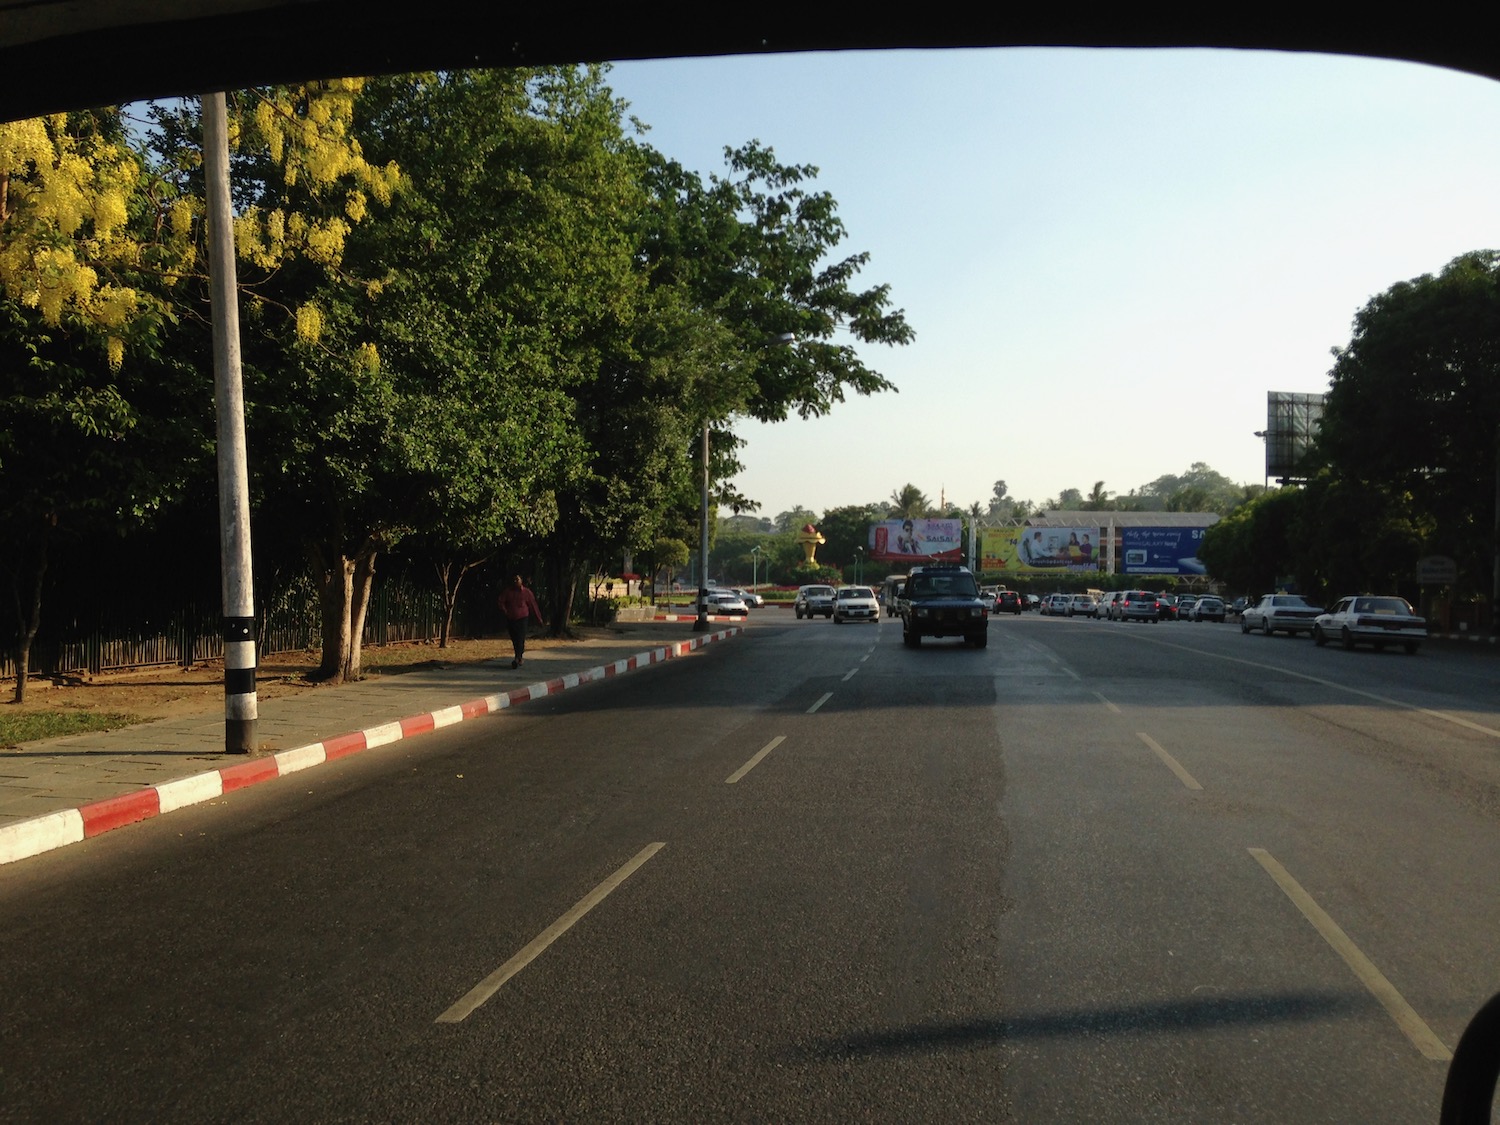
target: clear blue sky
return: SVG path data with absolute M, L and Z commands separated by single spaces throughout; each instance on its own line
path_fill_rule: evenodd
M 765 426 L 745 421 L 741 489 L 771 517 L 798 504 L 816 510 L 884 499 L 908 482 L 968 506 L 1004 478 L 1012 495 L 1041 502 L 1070 487 L 1123 492 L 1202 460 L 1238 482 L 1262 480 L 1266 391 L 1325 391 L 1331 348 L 1347 343 L 1355 311 L 1394 282 L 1437 270 L 1461 252 L 1500 245 L 1500 83 L 1414 64 L 1272 52 L 1005 49 L 937 52 L 858 52 L 617 64 L 609 79 L 658 149 L 705 174 L 723 169 L 722 148 L 758 138 L 786 162 L 816 164 L 850 231 L 844 249 L 871 253 L 865 284 L 887 283 L 918 334 L 908 348 L 866 350 L 866 361 L 897 383 L 900 392 L 849 401 L 821 420 Z

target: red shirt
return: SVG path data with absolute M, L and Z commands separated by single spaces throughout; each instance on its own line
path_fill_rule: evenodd
M 533 615 L 539 623 L 544 620 L 538 604 L 531 590 L 523 586 L 510 586 L 499 597 L 499 605 L 509 621 L 521 620 Z

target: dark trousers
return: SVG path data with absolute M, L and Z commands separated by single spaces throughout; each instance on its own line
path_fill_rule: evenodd
M 517 619 L 509 619 L 507 623 L 510 637 L 513 647 L 515 657 L 519 660 L 524 654 L 525 644 L 529 622 L 529 616 Z

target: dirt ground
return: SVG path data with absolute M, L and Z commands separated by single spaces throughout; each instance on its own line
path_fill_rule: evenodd
M 224 705 L 223 668 L 220 660 L 185 669 L 174 666 L 138 669 L 92 677 L 60 677 L 55 680 L 31 678 L 20 711 L 84 711 L 123 713 L 142 721 L 201 714 L 222 713 Z M 446 664 L 471 663 L 512 656 L 508 638 L 500 637 L 475 640 L 454 640 L 443 650 L 435 642 L 366 647 L 363 651 L 364 676 L 392 675 Z M 260 701 L 326 689 L 326 685 L 309 682 L 307 677 L 318 665 L 318 652 L 310 651 L 262 657 L 257 669 L 257 696 Z M 0 706 L 14 715 L 13 681 L 0 682 Z M 566 639 L 532 637 L 527 641 L 528 651 L 571 643 Z M 574 631 L 580 637 L 602 634 L 608 630 L 580 628 Z

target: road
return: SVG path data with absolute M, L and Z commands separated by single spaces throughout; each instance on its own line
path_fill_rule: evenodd
M 1500 660 L 1473 652 L 1353 653 L 1206 624 L 1140 625 L 1027 617 L 993 621 L 986 651 L 944 640 L 904 649 L 896 623 L 836 626 L 762 612 L 744 638 L 671 664 L 359 756 L 0 870 L 0 1120 L 312 1120 L 1435 1121 L 1448 1052 L 1470 1013 L 1500 985 L 1495 941 L 1500 911 Z

